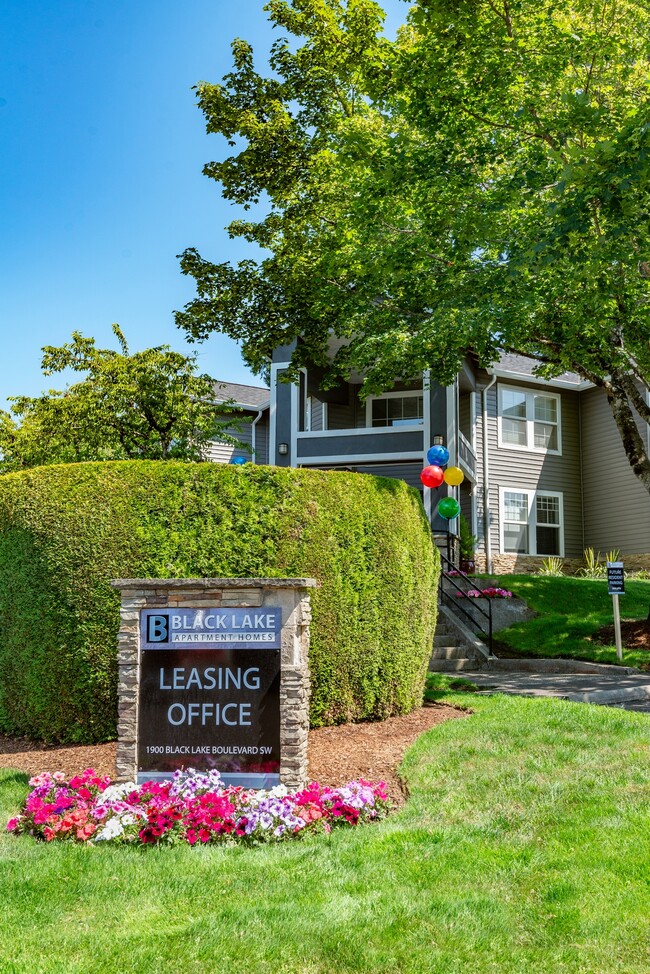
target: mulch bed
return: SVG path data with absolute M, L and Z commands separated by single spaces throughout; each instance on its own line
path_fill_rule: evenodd
M 631 649 L 638 649 L 650 651 L 650 620 L 621 620 L 621 636 L 623 648 Z M 613 645 L 615 641 L 614 624 L 601 628 L 593 639 L 597 642 L 606 645 Z
M 410 744 L 425 731 L 444 721 L 466 716 L 466 711 L 439 704 L 429 704 L 407 715 L 390 718 L 381 722 L 343 725 L 312 730 L 309 735 L 309 778 L 331 786 L 339 786 L 360 777 L 375 781 L 385 780 L 392 798 L 400 804 L 404 799 L 403 787 L 396 770 Z M 46 771 L 62 771 L 69 777 L 89 767 L 101 774 L 115 775 L 116 744 L 111 743 L 88 746 L 46 746 L 21 738 L 11 738 L 0 735 L 0 767 L 16 769 L 31 775 Z

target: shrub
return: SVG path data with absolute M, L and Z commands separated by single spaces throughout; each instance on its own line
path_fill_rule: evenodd
M 108 583 L 114 577 L 316 577 L 322 586 L 312 594 L 313 614 L 310 666 L 312 679 L 311 719 L 314 726 L 351 720 L 376 719 L 410 710 L 421 701 L 435 621 L 438 561 L 419 496 L 401 481 L 355 474 L 264 467 L 145 461 L 50 466 L 0 477 L 0 729 L 7 733 L 24 734 L 50 741 L 91 743 L 116 736 L 116 642 L 120 600 Z

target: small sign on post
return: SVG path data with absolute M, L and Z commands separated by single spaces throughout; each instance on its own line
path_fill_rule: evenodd
M 622 661 L 622 646 L 619 596 L 625 594 L 624 573 L 624 562 L 606 562 L 607 572 L 608 592 L 613 598 L 614 623 L 617 660 Z

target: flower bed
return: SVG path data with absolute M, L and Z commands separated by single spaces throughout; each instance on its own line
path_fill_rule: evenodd
M 483 589 L 470 589 L 464 592 L 456 592 L 457 597 L 465 598 L 488 598 L 492 599 L 501 598 L 513 598 L 513 592 L 503 588 L 490 586 Z
M 200 773 L 195 771 L 175 772 L 173 779 L 159 782 L 112 784 L 109 777 L 96 775 L 92 768 L 67 781 L 61 772 L 45 773 L 30 779 L 31 789 L 21 814 L 8 822 L 7 829 L 15 834 L 28 834 L 45 841 L 112 842 L 136 845 L 189 844 L 252 844 L 282 841 L 315 832 L 329 833 L 335 827 L 353 826 L 384 817 L 392 808 L 384 783 L 375 784 L 362 780 L 352 782 L 341 788 L 330 788 L 314 782 L 296 793 L 289 793 L 283 785 L 268 791 L 248 791 L 240 787 L 224 787 L 218 772 Z

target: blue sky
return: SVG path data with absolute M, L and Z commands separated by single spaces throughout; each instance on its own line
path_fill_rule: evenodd
M 254 43 L 259 67 L 273 37 L 261 0 L 196 0 L 191 5 L 169 0 L 4 0 L 0 8 L 0 217 L 0 324 L 3 354 L 0 358 L 0 408 L 8 395 L 35 395 L 50 386 L 62 387 L 62 377 L 44 378 L 40 371 L 41 346 L 65 343 L 74 329 L 95 337 L 101 347 L 114 345 L 110 323 L 119 322 L 133 350 L 167 342 L 176 349 L 197 350 L 201 369 L 221 379 L 259 384 L 244 366 L 236 344 L 217 334 L 201 345 L 187 346 L 172 314 L 194 296 L 193 282 L 180 274 L 176 256 L 187 246 L 196 246 L 204 257 L 218 261 L 241 258 L 245 244 L 230 242 L 223 228 L 237 212 L 221 199 L 217 185 L 202 175 L 202 166 L 222 153 L 222 139 L 207 135 L 191 87 L 201 80 L 218 81 L 231 67 L 230 42 L 239 35 Z M 405 18 L 408 6 L 400 0 L 389 0 L 387 29 L 390 34 Z

